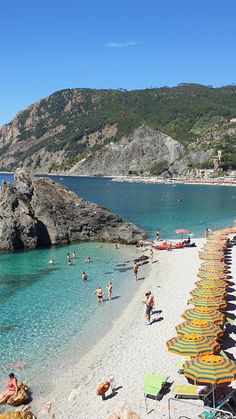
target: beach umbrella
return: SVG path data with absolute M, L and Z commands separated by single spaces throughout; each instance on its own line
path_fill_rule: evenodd
M 190 294 L 194 297 L 200 297 L 204 295 L 207 296 L 211 296 L 225 298 L 226 294 L 227 293 L 225 289 L 213 287 L 208 288 L 203 286 L 204 287 L 199 287 L 194 289 L 190 291 Z
M 225 317 L 226 316 L 219 311 L 213 308 L 198 306 L 192 309 L 185 310 L 181 317 L 186 320 L 190 320 L 194 319 L 199 320 L 205 320 L 210 322 L 214 322 L 216 324 L 223 325 Z
M 227 275 L 226 273 L 222 273 L 210 272 L 210 273 L 206 271 L 203 272 L 201 271 L 196 275 L 200 278 L 206 279 L 213 280 L 227 281 L 228 280 Z
M 196 334 L 187 334 L 185 335 L 177 336 L 167 341 L 166 343 L 168 351 L 183 356 L 198 356 L 202 354 L 211 354 L 216 352 L 221 346 L 214 340 L 208 337 L 202 335 Z
M 199 297 L 194 297 L 189 300 L 188 303 L 197 306 L 203 306 L 212 307 L 220 309 L 223 309 L 227 307 L 227 303 L 223 300 L 221 298 L 210 296 L 201 296 L 201 298 Z
M 215 288 L 220 289 L 227 290 L 228 286 L 227 282 L 217 279 L 216 279 L 207 278 L 196 281 L 195 283 L 197 287 L 203 290 L 205 289 L 208 290 L 212 289 L 213 291 Z
M 181 241 L 183 239 L 183 235 L 186 234 L 187 235 L 191 234 L 191 232 L 185 229 L 178 229 L 174 231 L 178 234 L 181 234 Z
M 228 358 L 214 355 L 205 355 L 185 362 L 183 369 L 184 369 L 184 375 L 188 378 L 192 380 L 196 383 L 203 384 L 212 384 L 213 392 L 213 407 L 215 407 L 215 400 L 214 389 L 216 384 L 227 383 L 233 381 L 236 376 L 236 363 Z
M 200 257 L 199 255 L 200 259 L 207 260 L 213 260 L 211 261 L 215 260 L 224 262 L 222 261 L 224 261 L 224 256 L 220 255 L 200 255 Z
M 213 339 L 217 339 L 219 337 L 223 335 L 223 331 L 217 326 L 212 322 L 207 322 L 206 320 L 202 320 L 192 319 L 193 320 L 186 321 L 176 326 L 176 331 L 178 335 L 193 334 L 203 335 L 209 337 Z

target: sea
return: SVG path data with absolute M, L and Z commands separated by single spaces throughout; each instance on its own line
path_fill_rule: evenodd
M 5 383 L 5 378 L 10 372 L 14 372 L 22 380 L 33 386 L 35 391 L 42 394 L 44 388 L 50 389 L 50 372 L 66 369 L 68 363 L 76 363 L 106 334 L 123 311 L 142 281 L 135 281 L 132 269 L 134 259 L 138 254 L 136 248 L 125 246 L 115 249 L 114 245 L 101 243 L 77 243 L 69 245 L 29 251 L 1 252 L 0 258 L 0 385 Z M 155 238 L 156 229 L 160 229 L 161 239 L 178 239 L 175 229 L 186 229 L 190 231 L 192 239 L 202 237 L 206 228 L 217 229 L 221 227 L 233 225 L 236 217 L 236 188 L 222 186 L 154 184 L 113 182 L 111 178 L 96 177 L 50 176 L 57 182 L 61 183 L 80 196 L 108 208 L 126 220 L 146 230 L 151 240 Z M 95 290 L 99 285 L 104 289 L 105 299 L 103 304 L 97 304 Z M 113 298 L 110 302 L 107 298 L 106 286 L 111 279 L 113 283 Z M 72 265 L 67 264 L 67 253 L 77 253 Z M 12 182 L 12 175 L 0 174 L 0 181 Z M 81 276 L 83 271 L 88 272 L 88 281 L 82 281 Z M 55 265 L 48 265 L 49 259 L 55 259 Z M 84 262 L 87 257 L 92 258 L 90 263 Z

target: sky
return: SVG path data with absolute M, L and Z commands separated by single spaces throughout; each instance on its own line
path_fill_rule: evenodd
M 85 87 L 92 88 L 122 88 L 130 90 L 151 87 L 172 86 L 182 83 L 198 83 L 215 86 L 234 84 L 236 80 L 236 26 L 235 22 L 236 10 L 236 0 L 47 0 L 0 0 L 0 125 L 10 122 L 17 112 L 60 89 Z

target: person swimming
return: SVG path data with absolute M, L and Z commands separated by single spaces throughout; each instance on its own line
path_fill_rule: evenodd
M 81 280 L 85 280 L 84 281 L 88 279 L 88 274 L 85 272 L 83 272 L 81 278 L 83 279 Z
M 55 260 L 54 259 L 50 259 L 48 262 L 48 264 L 53 265 L 55 264 Z

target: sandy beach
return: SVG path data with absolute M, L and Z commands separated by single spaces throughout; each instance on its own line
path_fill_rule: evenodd
M 175 326 L 182 321 L 181 315 L 187 307 L 187 300 L 197 278 L 196 274 L 201 263 L 198 253 L 206 239 L 195 239 L 197 247 L 170 251 L 154 251 L 154 262 L 151 266 L 150 273 L 145 277 L 145 269 L 141 267 L 138 276 L 145 279 L 140 280 L 140 285 L 133 299 L 107 335 L 76 365 L 66 371 L 58 371 L 58 376 L 54 378 L 55 389 L 45 398 L 34 400 L 32 407 L 38 418 L 45 417 L 40 411 L 41 406 L 48 402 L 52 403 L 51 413 L 46 417 L 54 417 L 58 419 L 86 419 L 90 418 L 99 419 L 104 419 L 108 412 L 122 405 L 128 406 L 143 418 L 147 417 L 143 392 L 144 375 L 148 373 L 157 373 L 169 376 L 168 383 L 181 384 L 187 383 L 185 377 L 177 373 L 177 364 L 180 358 L 168 352 L 166 346 L 166 341 L 176 335 Z M 96 395 L 96 387 L 111 374 L 114 374 L 118 391 L 115 396 L 103 401 L 101 397 Z M 171 391 L 160 401 L 156 402 L 152 400 L 148 401 L 148 408 L 152 410 L 148 417 L 159 418 L 168 418 L 168 399 L 171 395 Z M 147 290 L 153 290 L 156 302 L 156 306 L 151 325 L 145 324 L 143 299 Z M 69 395 L 74 388 L 78 389 L 75 396 L 68 401 Z M 236 259 L 236 249 L 232 250 Z M 90 333 L 96 333 L 95 329 Z

